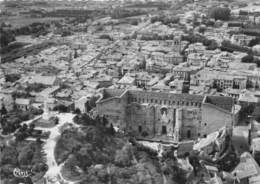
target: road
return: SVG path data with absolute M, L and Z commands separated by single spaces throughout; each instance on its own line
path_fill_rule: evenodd
M 44 128 L 36 127 L 35 129 L 41 130 L 44 131 L 50 131 L 50 133 L 49 137 L 45 142 L 43 146 L 43 150 L 46 155 L 46 163 L 48 166 L 48 170 L 43 178 L 47 178 L 46 179 L 47 184 L 60 184 L 65 183 L 70 184 L 74 184 L 74 182 L 64 179 L 61 173 L 61 169 L 63 165 L 63 164 L 58 165 L 55 159 L 54 151 L 56 146 L 57 140 L 59 138 L 60 134 L 60 129 L 64 124 L 69 123 L 76 127 L 78 127 L 79 126 L 73 123 L 73 117 L 76 115 L 69 113 L 61 113 L 56 116 L 59 118 L 59 123 L 57 126 L 50 128 Z
M 241 154 L 246 151 L 249 151 L 248 136 L 248 127 L 246 126 L 237 126 L 233 128 L 233 131 L 232 142 L 236 150 L 239 154 Z

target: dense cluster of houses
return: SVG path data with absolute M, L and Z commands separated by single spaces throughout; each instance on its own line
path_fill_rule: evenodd
M 217 132 L 220 128 L 224 127 L 230 130 L 238 123 L 238 117 L 240 110 L 251 105 L 256 106 L 260 105 L 260 69 L 256 62 L 243 62 L 244 58 L 248 56 L 248 52 L 238 51 L 228 52 L 221 48 L 222 41 L 228 41 L 233 45 L 252 51 L 253 59 L 260 60 L 260 44 L 248 46 L 256 37 L 239 32 L 247 24 L 260 25 L 260 12 L 231 12 L 232 21 L 211 20 L 215 26 L 200 25 L 196 28 L 195 23 L 202 23 L 206 15 L 205 10 L 212 6 L 223 6 L 217 1 L 203 1 L 195 1 L 182 7 L 179 13 L 174 15 L 169 11 L 165 17 L 179 17 L 179 23 L 166 25 L 161 22 L 150 22 L 153 15 L 136 17 L 137 25 L 122 23 L 109 17 L 94 21 L 88 28 L 87 32 L 80 32 L 64 37 L 52 33 L 40 38 L 31 38 L 31 47 L 35 46 L 44 40 L 52 40 L 55 44 L 43 50 L 36 55 L 31 55 L 20 57 L 13 62 L 1 63 L 0 72 L 0 107 L 5 106 L 8 111 L 18 110 L 27 111 L 33 108 L 43 108 L 46 104 L 50 111 L 59 106 L 64 106 L 69 110 L 78 109 L 82 112 L 88 112 L 90 100 L 97 99 L 97 114 L 106 117 L 110 123 L 125 132 L 131 131 L 140 136 L 147 134 L 176 141 L 202 139 L 193 147 L 205 153 L 212 153 L 213 146 L 223 151 L 221 145 L 225 142 L 222 136 L 223 132 Z M 255 180 L 259 181 L 260 172 L 252 156 L 246 153 L 241 155 L 242 162 L 235 168 L 236 176 L 240 179 Z M 253 120 L 250 129 L 252 135 L 250 140 L 254 157 L 259 156 L 260 130 L 257 120 Z M 212 41 L 216 44 L 216 48 L 210 49 L 202 40 L 188 41 L 183 38 L 198 35 Z M 248 165 L 250 172 L 242 173 L 244 166 Z M 9 81 L 11 76 L 19 76 L 15 81 Z M 207 167 L 214 173 L 217 168 Z M 199 31 L 201 27 L 204 29 L 203 33 Z

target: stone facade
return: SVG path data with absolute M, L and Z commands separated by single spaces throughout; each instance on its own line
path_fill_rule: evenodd
M 98 114 L 107 118 L 109 122 L 126 132 L 131 132 L 135 134 L 141 136 L 145 134 L 149 136 L 160 136 L 169 138 L 175 141 L 194 139 L 205 136 L 212 132 L 216 131 L 220 128 L 224 126 L 231 128 L 234 121 L 232 110 L 233 104 L 233 99 L 230 97 L 223 97 L 207 96 L 184 94 L 178 94 L 158 92 L 131 90 L 126 90 L 126 91 L 110 89 L 105 89 L 102 96 L 97 102 L 97 108 Z

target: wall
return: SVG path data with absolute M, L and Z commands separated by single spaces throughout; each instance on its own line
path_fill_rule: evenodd
M 181 139 L 195 139 L 198 137 L 200 137 L 200 132 L 201 114 L 201 110 L 197 108 L 187 108 L 182 110 L 182 122 L 181 135 Z
M 130 103 L 126 108 L 126 130 L 130 132 L 132 132 L 137 135 L 142 135 L 143 132 L 147 132 L 149 136 L 151 136 L 155 135 L 155 109 L 153 106 L 147 105 L 141 105 L 137 103 Z M 140 130 L 139 128 L 140 126 Z
M 156 126 L 155 131 L 156 129 L 156 135 L 166 135 L 170 137 L 173 137 L 174 135 L 174 131 L 176 119 L 175 111 L 176 112 L 175 108 L 170 106 L 164 106 L 156 105 L 155 112 L 155 118 Z M 163 129 L 163 127 L 166 127 L 166 134 L 164 134 Z
M 115 126 L 117 126 L 121 128 L 123 128 L 124 124 L 124 105 L 125 103 L 122 98 L 121 100 L 119 97 L 113 97 L 100 102 L 98 102 L 97 105 L 97 109 L 98 113 L 100 116 L 104 116 L 108 119 L 109 123 L 111 123 Z
M 232 126 L 233 118 L 231 113 L 218 107 L 211 104 L 208 104 L 206 103 L 202 105 L 202 112 L 201 131 L 201 135 L 207 135 L 213 132 L 218 130 L 223 127 L 226 126 L 229 128 L 233 127 Z
M 162 105 L 168 105 L 176 107 L 188 106 L 199 107 L 201 104 L 203 100 L 204 96 L 196 95 L 182 94 L 178 94 L 159 92 L 160 93 L 156 92 L 136 91 L 129 91 L 129 101 L 141 103 L 146 103 Z
M 149 136 L 164 136 L 171 137 L 176 141 L 180 140 L 195 139 L 216 131 L 226 125 L 230 127 L 232 126 L 233 119 L 231 112 L 220 107 L 223 106 L 228 109 L 230 105 L 229 98 L 220 98 L 210 97 L 204 98 L 204 96 L 183 94 L 175 94 L 158 92 L 136 91 L 129 90 L 122 93 L 110 93 L 118 96 L 112 97 L 109 95 L 104 99 L 97 101 L 97 110 L 99 115 L 105 115 L 109 121 L 109 122 L 123 130 L 133 133 L 137 135 L 142 135 L 143 132 L 147 132 Z M 218 106 L 208 103 L 203 103 L 206 99 L 217 104 Z M 180 136 L 175 136 L 177 134 Z

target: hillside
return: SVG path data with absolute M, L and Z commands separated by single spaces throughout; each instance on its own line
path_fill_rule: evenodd
M 98 184 L 108 183 L 119 184 L 123 183 L 138 184 L 174 183 L 180 181 L 185 181 L 185 174 L 180 177 L 180 173 L 184 173 L 185 171 L 178 167 L 177 161 L 173 158 L 158 159 L 157 153 L 135 142 L 134 144 L 130 143 L 127 137 L 124 138 L 117 134 L 114 135 L 114 131 L 103 122 L 107 122 L 99 119 L 92 120 L 84 115 L 80 117 L 76 116 L 77 122 L 80 122 L 82 127 L 80 128 L 67 129 L 63 131 L 55 149 L 56 162 L 64 164 L 62 171 L 64 178 L 75 181 L 82 181 L 79 183 Z M 85 121 L 79 121 L 84 119 Z

